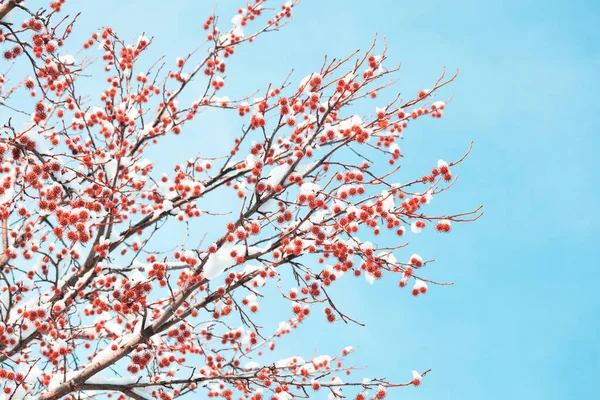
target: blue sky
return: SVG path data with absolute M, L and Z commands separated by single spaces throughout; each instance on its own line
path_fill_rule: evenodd
M 455 281 L 453 288 L 433 287 L 427 295 L 415 298 L 397 288 L 395 279 L 369 286 L 353 280 L 338 289 L 343 306 L 367 328 L 311 322 L 281 342 L 280 353 L 336 353 L 345 345 L 361 345 L 354 362 L 369 366 L 365 374 L 400 381 L 410 380 L 410 369 L 434 369 L 420 388 L 399 389 L 391 398 L 464 400 L 520 398 L 552 400 L 592 396 L 600 369 L 600 298 L 596 292 L 600 276 L 598 189 L 597 149 L 600 144 L 597 128 L 600 48 L 600 3 L 593 1 L 411 1 L 303 0 L 295 10 L 293 22 L 277 33 L 266 36 L 237 53 L 228 67 L 228 94 L 249 94 L 271 82 L 279 82 L 294 68 L 294 83 L 320 66 L 324 55 L 343 56 L 358 48 L 367 48 L 376 32 L 388 41 L 390 62 L 403 62 L 396 90 L 411 94 L 432 84 L 443 66 L 461 73 L 449 91 L 455 95 L 441 121 L 420 121 L 409 129 L 402 144 L 406 176 L 421 175 L 440 158 L 451 160 L 460 157 L 472 139 L 475 143 L 471 156 L 457 171 L 460 178 L 456 186 L 437 201 L 440 210 L 460 212 L 484 204 L 485 216 L 475 224 L 455 225 L 450 236 L 427 232 L 410 238 L 409 250 L 437 260 L 430 270 L 433 279 Z M 143 32 L 155 38 L 152 54 L 172 60 L 194 48 L 204 36 L 201 26 L 215 3 L 210 1 L 105 0 L 100 10 L 95 2 L 86 2 L 77 30 L 82 38 L 101 25 L 111 25 L 124 38 L 134 38 Z M 242 120 L 211 113 L 195 132 L 187 132 L 187 145 L 160 161 L 168 163 L 194 155 L 199 148 L 227 149 Z M 228 20 L 241 1 L 223 0 L 216 7 Z

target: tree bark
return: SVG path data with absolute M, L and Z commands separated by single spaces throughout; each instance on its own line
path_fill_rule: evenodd
M 18 4 L 22 2 L 22 0 L 8 0 L 7 2 L 1 5 L 0 6 L 0 20 L 3 20 L 17 5 Z

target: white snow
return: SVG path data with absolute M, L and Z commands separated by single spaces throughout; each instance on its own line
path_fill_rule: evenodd
M 67 54 L 60 57 L 59 56 L 59 60 L 62 64 L 69 65 L 74 65 L 76 62 L 74 56 Z
M 416 221 L 411 224 L 411 231 L 414 233 L 421 233 L 423 229 L 417 226 L 417 221 Z
M 438 102 L 434 102 L 431 106 L 431 108 L 435 110 L 439 110 L 444 109 L 445 106 L 445 102 L 443 101 L 436 101 Z

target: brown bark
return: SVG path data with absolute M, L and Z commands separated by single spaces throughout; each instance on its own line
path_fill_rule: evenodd
M 11 12 L 17 5 L 17 4 L 22 2 L 22 0 L 8 0 L 8 1 L 1 5 L 0 6 L 0 20 L 5 19 L 3 18 Z
M 14 8 L 18 5 L 16 4 L 21 2 L 21 0 L 8 0 L 7 2 L 1 5 L 0 6 L 0 20 L 3 20 L 8 14 Z

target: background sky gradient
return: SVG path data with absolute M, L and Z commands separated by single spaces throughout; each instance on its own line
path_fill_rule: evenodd
M 551 400 L 594 397 L 600 370 L 600 297 L 597 292 L 600 279 L 598 148 L 600 141 L 597 130 L 600 47 L 600 1 L 507 0 L 415 1 L 302 0 L 294 12 L 294 20 L 278 33 L 263 36 L 253 45 L 240 48 L 228 66 L 226 96 L 247 95 L 271 82 L 280 82 L 294 67 L 293 84 L 320 66 L 324 55 L 342 57 L 358 48 L 367 48 L 376 32 L 388 41 L 388 66 L 402 61 L 396 89 L 410 95 L 433 84 L 444 65 L 451 71 L 460 67 L 460 76 L 445 93 L 456 94 L 441 120 L 420 120 L 406 131 L 402 145 L 405 177 L 420 176 L 440 159 L 459 159 L 472 139 L 475 147 L 467 161 L 454 171 L 461 177 L 453 189 L 435 200 L 432 209 L 458 213 L 484 204 L 485 216 L 475 224 L 454 224 L 452 234 L 442 236 L 430 229 L 419 235 L 411 235 L 406 257 L 414 252 L 436 260 L 429 271 L 431 279 L 455 281 L 453 287 L 431 287 L 428 294 L 414 299 L 407 290 L 399 290 L 393 278 L 369 286 L 364 280 L 349 279 L 336 291 L 343 309 L 368 326 L 364 328 L 323 323 L 324 318 L 314 318 L 280 343 L 278 354 L 311 356 L 312 352 L 337 354 L 345 345 L 361 345 L 353 360 L 359 365 L 368 364 L 366 375 L 404 382 L 411 379 L 410 370 L 434 369 L 419 388 L 398 389 L 388 397 L 418 400 L 525 399 Z M 73 43 L 80 43 L 101 25 L 111 25 L 123 39 L 133 39 L 142 33 L 154 37 L 152 56 L 166 55 L 169 62 L 195 48 L 205 36 L 202 25 L 215 5 L 212 0 L 104 0 L 100 9 L 97 2 L 67 2 L 67 11 L 83 7 Z M 208 113 L 197 125 L 197 132 L 185 131 L 186 147 L 171 147 L 171 154 L 160 153 L 159 165 L 166 167 L 209 147 L 217 154 L 228 150 L 243 121 L 228 114 Z M 243 1 L 222 0 L 216 7 L 227 29 L 233 12 Z M 273 313 L 273 324 L 289 315 Z M 192 96 L 200 96 L 200 86 Z

